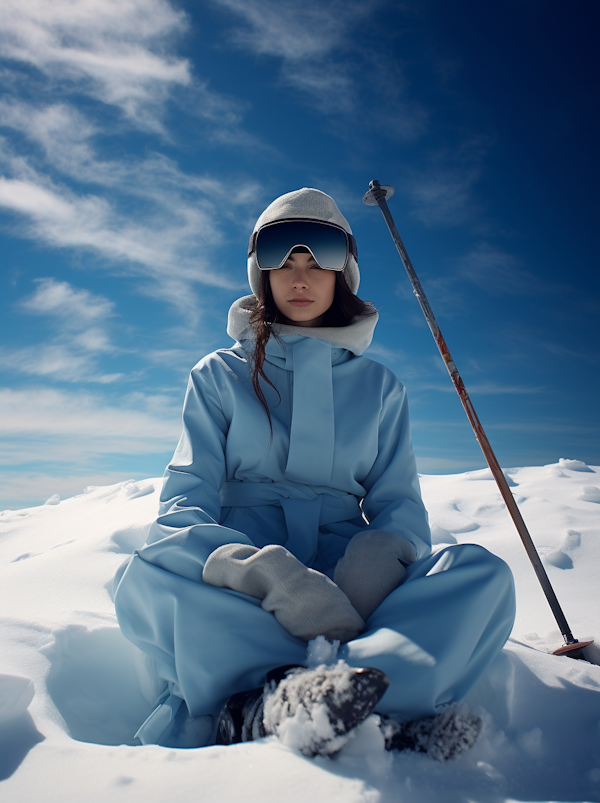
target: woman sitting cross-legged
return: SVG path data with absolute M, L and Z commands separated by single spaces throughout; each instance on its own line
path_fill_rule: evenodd
M 480 720 L 458 704 L 478 680 L 508 639 L 514 616 L 514 585 L 508 565 L 478 545 L 454 545 L 432 554 L 427 515 L 422 501 L 411 443 L 405 388 L 389 369 L 365 357 L 378 316 L 374 307 L 356 297 L 359 281 L 356 245 L 347 221 L 329 196 L 315 189 L 302 189 L 277 198 L 260 216 L 250 240 L 247 269 L 252 293 L 231 306 L 227 331 L 236 344 L 205 356 L 192 370 L 183 411 L 183 434 L 164 477 L 159 514 L 144 545 L 117 574 L 115 604 L 122 633 L 149 656 L 166 687 L 153 713 L 137 732 L 142 743 L 164 743 L 177 717 L 214 716 L 213 742 L 228 743 L 284 732 L 291 721 L 302 721 L 307 741 L 299 746 L 307 755 L 336 753 L 371 711 L 380 715 L 387 748 L 424 750 L 436 758 L 447 758 L 469 747 L 477 736 Z M 336 662 L 307 667 L 307 642 L 319 636 L 340 643 Z

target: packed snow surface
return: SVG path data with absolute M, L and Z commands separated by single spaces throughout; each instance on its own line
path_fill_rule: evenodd
M 83 494 L 62 501 L 55 495 L 39 508 L 0 512 L 0 798 L 7 803 L 30 800 L 147 803 L 155 801 L 342 801 L 346 803 L 501 803 L 505 801 L 600 801 L 600 648 L 587 648 L 588 663 L 550 654 L 563 643 L 519 538 L 488 469 L 458 475 L 422 477 L 423 495 L 430 512 L 434 544 L 479 543 L 507 560 L 515 575 L 518 610 L 514 631 L 505 648 L 467 702 L 484 720 L 483 733 L 469 754 L 441 764 L 423 755 L 385 752 L 376 717 L 370 717 L 335 758 L 309 758 L 273 737 L 243 745 L 185 750 L 134 744 L 133 733 L 150 712 L 156 690 L 146 670 L 143 656 L 120 635 L 111 598 L 112 575 L 124 558 L 143 543 L 157 509 L 159 480 L 130 481 L 107 487 L 87 488 Z M 505 473 L 573 632 L 579 640 L 594 638 L 600 643 L 600 469 L 570 458 L 549 466 L 509 469 Z M 334 658 L 323 644 L 311 643 L 311 666 Z

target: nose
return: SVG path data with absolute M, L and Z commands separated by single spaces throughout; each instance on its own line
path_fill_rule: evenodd
M 295 289 L 306 288 L 308 287 L 308 271 L 303 268 L 295 268 L 293 275 L 293 286 Z

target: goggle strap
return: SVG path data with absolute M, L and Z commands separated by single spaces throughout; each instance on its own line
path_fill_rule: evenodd
M 251 234 L 249 241 L 248 248 L 248 252 L 247 256 L 250 257 L 253 252 L 255 251 L 256 245 L 256 241 L 258 233 L 258 231 L 256 231 Z

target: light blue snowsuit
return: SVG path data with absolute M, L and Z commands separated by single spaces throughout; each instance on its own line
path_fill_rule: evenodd
M 514 619 L 514 593 L 511 573 L 506 564 L 477 545 L 452 546 L 431 555 L 429 527 L 421 496 L 411 443 L 405 388 L 389 369 L 359 354 L 369 344 L 377 315 L 340 330 L 279 327 L 280 342 L 270 337 L 264 369 L 277 390 L 262 384 L 272 417 L 273 431 L 251 385 L 249 362 L 254 346 L 248 327 L 234 323 L 229 329 L 240 342 L 204 357 L 192 370 L 183 411 L 183 434 L 164 480 L 158 517 L 143 548 L 136 552 L 117 584 L 115 607 L 123 634 L 156 661 L 159 675 L 170 683 L 165 705 L 173 710 L 183 698 L 191 715 L 217 714 L 230 694 L 260 686 L 267 671 L 280 665 L 305 663 L 307 643 L 289 634 L 255 597 L 202 583 L 202 569 L 209 555 L 222 544 L 283 545 L 306 565 L 331 576 L 351 537 L 367 528 L 399 534 L 414 545 L 417 559 L 408 569 L 406 579 L 367 620 L 364 633 L 341 648 L 338 655 L 352 665 L 380 667 L 392 681 L 378 708 L 379 713 L 399 713 L 403 718 L 430 715 L 466 695 L 505 643 Z M 143 741 L 154 741 L 162 728 L 156 722 L 140 735 Z M 353 326 L 363 329 L 362 344 L 352 341 Z M 346 338 L 353 342 L 353 351 L 343 347 Z

